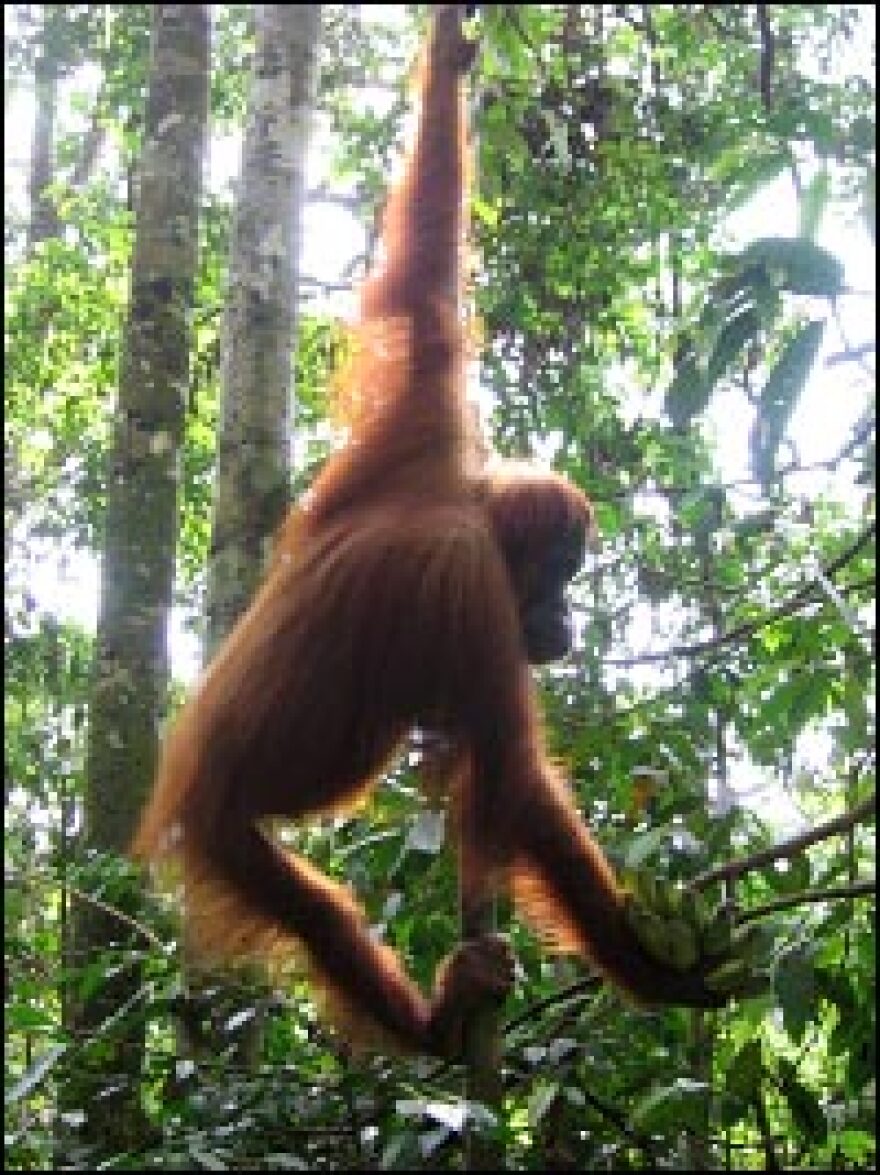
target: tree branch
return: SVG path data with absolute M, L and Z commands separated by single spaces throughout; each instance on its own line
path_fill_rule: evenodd
M 709 870 L 692 879 L 687 888 L 696 891 L 701 890 L 718 881 L 734 879 L 779 859 L 790 859 L 807 847 L 850 829 L 860 822 L 871 818 L 875 812 L 876 796 L 873 792 L 868 798 L 853 808 L 805 832 L 750 855 Z
M 740 925 L 758 920 L 782 910 L 806 904 L 816 904 L 841 899 L 849 899 L 876 894 L 876 878 L 871 878 L 866 880 L 824 889 L 810 889 L 775 899 L 757 907 L 742 911 L 737 917 L 736 922 Z
M 829 579 L 856 556 L 873 537 L 876 524 L 872 522 L 853 543 L 828 565 L 820 569 L 820 574 L 778 606 L 757 619 L 745 621 L 720 635 L 704 641 L 681 645 L 655 652 L 647 652 L 630 658 L 604 659 L 603 664 L 607 666 L 625 667 L 683 657 L 694 657 L 742 639 L 748 638 L 767 625 L 797 610 L 823 590 L 822 577 Z

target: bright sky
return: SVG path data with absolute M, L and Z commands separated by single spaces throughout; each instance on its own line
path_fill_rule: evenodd
M 833 319 L 828 323 L 822 352 L 788 431 L 803 464 L 829 459 L 841 448 L 864 405 L 868 376 L 854 364 L 826 367 L 825 359 L 846 346 Z M 875 338 L 875 249 L 861 222 L 844 222 L 839 216 L 825 215 L 818 240 L 844 263 L 847 284 L 859 293 L 841 299 L 839 316 L 850 347 Z M 76 555 L 61 565 L 51 559 L 33 573 L 30 585 L 42 608 L 95 630 L 99 572 L 93 560 Z M 362 247 L 362 233 L 354 218 L 338 208 L 313 205 L 307 209 L 304 230 L 303 274 L 334 282 L 350 258 Z M 771 185 L 730 221 L 729 236 L 732 245 L 767 235 L 797 235 L 797 206 L 790 180 L 783 178 Z M 718 465 L 725 481 L 748 475 L 748 432 L 753 413 L 739 393 L 718 396 L 709 412 L 709 424 L 716 438 Z M 7 205 L 21 205 L 33 118 L 32 95 L 22 89 L 8 98 L 6 109 L 6 175 Z M 180 615 L 172 618 L 171 647 L 174 674 L 188 681 L 197 673 L 199 652 L 196 637 L 183 630 Z M 212 143 L 208 179 L 213 188 L 223 187 L 238 170 L 238 142 L 229 140 Z M 829 491 L 837 499 L 854 501 L 850 470 L 840 474 L 824 473 L 802 478 L 797 487 L 812 496 Z M 652 632 L 647 612 L 629 633 L 633 649 L 665 647 L 667 639 Z M 327 137 L 318 134 L 311 154 L 310 185 L 319 182 Z M 760 803 L 766 804 L 765 777 L 743 765 L 737 784 L 739 790 L 761 785 Z M 804 748 L 817 767 L 828 761 L 828 740 L 820 738 Z M 867 37 L 859 42 L 860 54 L 873 39 L 874 8 L 863 7 Z M 787 803 L 780 801 L 778 816 L 788 822 L 796 815 Z

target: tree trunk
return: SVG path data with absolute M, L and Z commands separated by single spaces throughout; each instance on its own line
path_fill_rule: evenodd
M 321 10 L 319 5 L 261 5 L 256 7 L 256 46 L 240 179 L 233 222 L 221 376 L 222 404 L 207 586 L 206 659 L 210 658 L 249 601 L 260 578 L 273 537 L 289 503 L 290 400 L 294 354 L 307 142 L 313 110 Z M 251 1068 L 260 1054 L 264 999 L 257 989 L 220 983 L 216 977 L 206 977 L 211 999 L 204 998 L 204 981 L 190 965 L 192 997 L 216 1029 L 207 1038 L 187 1036 L 185 1024 L 182 1046 L 190 1052 L 232 1047 L 238 1063 Z M 233 1040 L 217 1030 L 231 1021 L 238 1025 Z M 253 1006 L 254 1016 L 233 1016 L 244 1001 Z
M 153 12 L 145 139 L 142 155 L 129 311 L 125 332 L 115 430 L 109 469 L 96 660 L 88 738 L 84 837 L 90 854 L 124 854 L 155 772 L 158 730 L 167 681 L 166 630 L 174 577 L 178 467 L 189 363 L 189 326 L 196 266 L 202 170 L 208 115 L 209 21 L 206 5 L 156 5 Z M 130 957 L 95 991 L 70 993 L 68 1028 L 78 1039 L 70 1055 L 63 1107 L 86 1112 L 82 1135 L 93 1160 L 139 1146 L 145 1135 L 139 1088 L 144 1023 L 137 1009 L 142 970 Z M 126 950 L 131 940 L 128 926 L 103 909 L 78 901 L 73 908 L 73 950 L 78 968 L 96 962 L 107 949 Z M 137 910 L 135 886 L 125 883 L 101 900 L 122 910 Z
M 51 51 L 51 39 L 47 27 L 52 15 L 47 11 L 44 15 L 43 34 L 34 69 L 35 97 L 36 105 L 28 187 L 29 209 L 27 247 L 29 255 L 38 243 L 57 235 L 58 227 L 57 216 L 53 201 L 49 198 L 48 189 L 54 178 L 54 142 L 57 96 L 57 63 Z
M 232 233 L 222 369 L 222 401 L 207 599 L 207 654 L 208 658 L 246 606 L 262 573 L 269 543 L 288 506 L 290 407 L 308 134 L 313 108 L 320 20 L 320 5 L 257 5 L 256 46 L 249 111 Z

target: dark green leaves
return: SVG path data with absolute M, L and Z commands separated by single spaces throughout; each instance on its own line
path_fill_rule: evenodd
M 743 1102 L 752 1103 L 759 1094 L 763 1070 L 761 1042 L 753 1039 L 749 1041 L 739 1050 L 726 1070 L 725 1081 L 725 1089 L 728 1094 Z
M 766 486 L 773 476 L 778 449 L 794 410 L 811 370 L 820 346 L 824 331 L 824 321 L 813 320 L 806 323 L 787 344 L 760 394 L 758 413 L 750 438 L 750 447 L 753 470 L 759 481 Z
M 817 995 L 812 952 L 804 950 L 792 950 L 784 955 L 777 965 L 774 981 L 774 985 L 783 1013 L 783 1020 L 786 1030 L 795 1041 L 801 1040 L 808 1024 L 815 1014 Z
M 824 1142 L 828 1131 L 827 1123 L 817 1096 L 799 1080 L 796 1066 L 784 1058 L 780 1058 L 778 1063 L 781 1088 L 796 1126 L 812 1142 Z
M 675 428 L 683 429 L 707 407 L 712 388 L 702 369 L 697 356 L 689 352 L 681 362 L 677 372 L 666 394 L 665 410 Z
M 639 1102 L 632 1115 L 632 1125 L 642 1131 L 676 1131 L 687 1127 L 697 1132 L 704 1128 L 709 1089 L 705 1083 L 682 1077 L 667 1085 L 654 1090 Z
M 711 300 L 705 305 L 695 329 L 681 346 L 675 375 L 666 395 L 665 409 L 676 429 L 683 429 L 706 408 L 718 381 L 729 375 L 740 361 L 754 365 L 765 342 L 777 328 L 782 294 L 833 298 L 843 291 L 843 266 L 835 257 L 808 239 L 768 237 L 752 242 L 740 254 L 727 258 L 725 275 L 715 284 Z M 756 470 L 771 470 L 776 451 L 821 342 L 822 322 L 809 322 L 786 347 L 761 396 L 762 435 L 752 443 Z M 810 208 L 802 210 L 812 232 L 821 213 L 821 187 Z

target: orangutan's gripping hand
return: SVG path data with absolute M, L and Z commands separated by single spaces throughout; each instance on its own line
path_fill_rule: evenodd
M 506 939 L 495 933 L 463 941 L 442 964 L 437 977 L 428 1032 L 428 1047 L 434 1054 L 450 1059 L 458 1058 L 462 1053 L 464 1024 L 478 1006 L 489 1000 L 501 1003 L 512 988 L 514 975 L 514 956 Z

